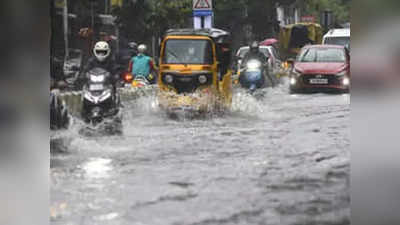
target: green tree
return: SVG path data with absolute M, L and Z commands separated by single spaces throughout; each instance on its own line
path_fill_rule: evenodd
M 320 18 L 321 13 L 326 10 L 331 10 L 335 19 L 335 23 L 339 24 L 350 21 L 350 12 L 351 0 L 306 0 L 303 5 L 304 13 L 306 14 L 313 15 L 317 18 Z
M 117 17 L 117 23 L 120 28 L 121 35 L 127 38 L 132 39 L 138 41 L 144 40 L 151 35 L 151 31 L 149 28 L 148 22 L 151 16 L 151 7 L 148 1 L 143 0 L 139 0 L 135 1 L 125 0 L 123 6 L 124 7 L 116 7 L 112 9 L 112 14 Z

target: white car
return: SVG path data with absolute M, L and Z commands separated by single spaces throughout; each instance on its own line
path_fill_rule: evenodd
M 268 59 L 269 73 L 273 74 L 279 71 L 281 67 L 281 60 L 278 51 L 272 46 L 259 46 L 260 52 L 262 52 Z M 240 67 L 242 60 L 246 54 L 249 50 L 249 46 L 240 47 L 236 54 L 237 66 L 237 68 L 241 68 Z
M 344 28 L 342 29 L 332 29 L 327 32 L 323 37 L 323 44 L 336 45 L 340 45 L 350 48 L 350 28 Z

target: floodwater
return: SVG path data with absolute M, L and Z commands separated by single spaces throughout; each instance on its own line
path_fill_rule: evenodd
M 256 99 L 241 91 L 235 90 L 233 109 L 226 114 L 199 119 L 171 119 L 155 107 L 153 96 L 143 97 L 134 102 L 124 102 L 123 136 L 102 136 L 86 137 L 79 134 L 79 123 L 67 131 L 63 131 L 53 136 L 52 141 L 50 188 L 51 197 L 50 220 L 53 225 L 201 225 L 232 224 L 299 225 L 350 224 L 349 174 L 350 170 L 350 94 L 320 94 L 288 95 L 287 86 L 283 85 L 274 89 L 268 89 L 263 99 Z

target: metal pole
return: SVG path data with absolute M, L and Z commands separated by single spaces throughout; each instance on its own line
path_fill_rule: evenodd
M 108 0 L 105 0 L 105 14 L 108 14 L 109 8 L 108 10 L 109 5 L 108 4 Z
M 91 5 L 91 27 L 93 31 L 94 29 L 94 3 L 92 0 Z
M 119 56 L 120 52 L 120 31 L 118 25 L 116 25 L 116 34 L 117 38 L 116 43 L 117 41 L 116 46 L 116 55 Z
M 152 39 L 152 54 L 153 60 L 156 56 L 156 38 L 153 34 Z
M 63 17 L 64 33 L 65 51 L 65 61 L 69 56 L 69 51 L 68 34 L 68 9 L 67 0 L 64 0 Z

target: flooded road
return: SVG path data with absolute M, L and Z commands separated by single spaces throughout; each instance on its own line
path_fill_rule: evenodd
M 79 126 L 75 126 L 70 130 L 57 134 L 58 138 L 53 139 L 52 147 L 50 183 L 51 203 L 50 214 L 51 224 L 58 225 L 158 225 L 275 224 L 290 225 L 309 224 L 350 224 L 349 174 L 350 170 L 350 95 L 313 94 L 309 95 L 289 95 L 286 86 L 267 91 L 265 99 L 257 100 L 239 91 L 235 92 L 233 110 L 223 116 L 213 116 L 205 119 L 183 120 L 172 120 L 155 108 L 151 97 L 140 98 L 136 103 L 125 104 L 124 131 L 123 136 L 103 137 L 85 137 L 78 134 Z

